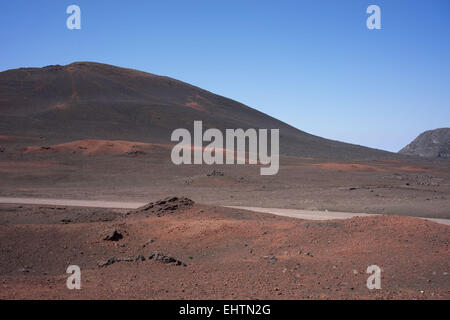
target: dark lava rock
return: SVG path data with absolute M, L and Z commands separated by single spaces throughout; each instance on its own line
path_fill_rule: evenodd
M 105 236 L 103 240 L 108 241 L 118 241 L 122 239 L 123 237 L 123 235 L 119 232 L 116 230 L 114 230 Z
M 137 262 L 141 261 L 152 260 L 166 264 L 172 264 L 178 266 L 187 266 L 186 264 L 170 256 L 163 253 L 158 252 L 154 252 L 146 258 L 146 257 L 140 255 L 133 257 L 113 257 L 103 261 L 98 262 L 98 267 L 106 267 L 115 263 L 122 262 Z
M 132 262 L 145 261 L 145 257 L 144 257 L 140 255 L 139 256 L 133 257 L 124 257 L 120 258 L 114 257 L 107 259 L 108 260 L 98 262 L 98 267 L 105 267 L 113 264 L 119 262 Z
M 175 211 L 180 210 L 186 209 L 192 207 L 195 203 L 191 199 L 184 197 L 170 197 L 154 202 L 152 202 L 133 211 L 128 212 L 127 215 L 134 214 L 144 213 L 148 216 L 155 215 L 159 217 Z
M 137 157 L 146 155 L 146 152 L 138 150 L 134 151 L 127 152 L 127 154 L 128 156 Z
M 224 173 L 219 171 L 213 170 L 211 173 L 207 174 L 208 177 L 213 176 L 224 176 Z
M 274 256 L 272 255 L 270 256 L 264 256 L 263 258 L 268 260 L 269 263 L 273 263 L 277 262 L 278 259 Z
M 167 255 L 163 253 L 158 252 L 154 252 L 147 258 L 150 260 L 154 259 L 153 260 L 166 264 L 172 264 L 186 266 L 186 264 L 181 261 L 178 260 L 173 257 Z

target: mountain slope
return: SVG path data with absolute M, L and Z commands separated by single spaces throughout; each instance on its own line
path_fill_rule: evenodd
M 412 142 L 401 150 L 400 149 L 399 153 L 409 155 L 413 155 L 430 158 L 450 158 L 450 128 L 439 128 L 441 129 L 430 130 L 422 133 Z
M 392 153 L 325 139 L 303 132 L 269 116 L 235 101 L 222 97 L 180 81 L 139 71 L 91 62 L 79 62 L 64 66 L 50 66 L 42 68 L 24 68 L 0 72 L 0 135 L 43 136 L 50 143 L 62 143 L 73 140 L 84 139 L 109 139 L 164 143 L 170 142 L 171 132 L 177 128 L 192 129 L 194 120 L 203 120 L 204 128 L 213 127 L 223 130 L 227 128 L 280 128 L 280 153 L 288 155 L 341 158 L 346 159 L 381 158 L 394 158 L 399 156 Z

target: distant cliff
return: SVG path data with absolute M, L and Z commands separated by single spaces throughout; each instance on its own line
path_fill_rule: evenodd
M 450 128 L 442 128 L 438 129 L 427 131 L 421 134 L 412 142 L 401 150 L 400 149 L 399 153 L 409 155 L 413 155 L 430 158 L 450 158 Z

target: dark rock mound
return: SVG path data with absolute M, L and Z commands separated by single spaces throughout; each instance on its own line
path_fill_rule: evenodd
M 140 255 L 133 257 L 113 257 L 103 261 L 99 261 L 97 265 L 100 268 L 106 267 L 119 262 L 137 262 L 151 260 L 165 264 L 171 264 L 177 266 L 187 266 L 186 264 L 179 260 L 173 257 L 160 252 L 155 252 L 147 256 Z
M 122 239 L 123 237 L 122 233 L 116 230 L 114 230 L 110 232 L 103 238 L 103 240 L 108 241 L 118 241 Z
M 152 260 L 166 264 L 173 264 L 179 266 L 186 266 L 186 264 L 179 260 L 173 257 L 160 252 L 153 252 L 148 258 L 148 260 Z
M 172 213 L 176 211 L 190 208 L 194 205 L 194 201 L 188 198 L 184 197 L 178 197 L 168 197 L 164 199 L 156 201 L 157 202 L 152 202 L 133 211 L 128 212 L 128 215 L 133 214 L 144 214 L 148 216 L 154 215 L 159 217 L 168 214 Z
M 139 256 L 133 257 L 113 257 L 103 261 L 100 261 L 97 263 L 98 267 L 103 268 L 101 267 L 106 267 L 115 263 L 122 262 L 132 262 L 145 261 L 145 257 L 140 255 Z

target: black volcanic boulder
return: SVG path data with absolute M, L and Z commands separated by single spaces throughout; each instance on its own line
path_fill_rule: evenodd
M 103 240 L 108 241 L 118 241 L 122 239 L 123 237 L 122 233 L 116 230 L 113 230 L 104 236 Z

